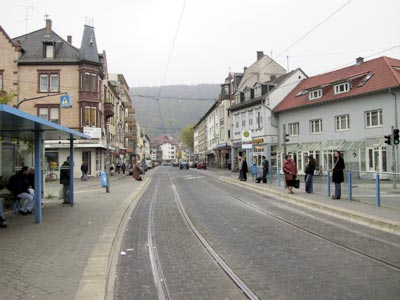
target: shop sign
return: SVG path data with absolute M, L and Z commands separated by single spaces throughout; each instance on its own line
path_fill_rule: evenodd
M 263 144 L 264 143 L 264 139 L 262 138 L 256 138 L 254 139 L 253 140 L 253 144 Z
M 253 144 L 252 141 L 252 135 L 251 131 L 245 130 L 243 131 L 242 132 L 242 136 L 241 134 L 242 140 L 242 149 L 252 149 Z

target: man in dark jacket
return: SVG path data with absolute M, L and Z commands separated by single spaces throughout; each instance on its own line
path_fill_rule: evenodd
M 34 206 L 34 194 L 29 191 L 30 187 L 29 176 L 28 178 L 29 169 L 27 166 L 23 166 L 21 170 L 14 175 L 10 177 L 9 181 L 8 188 L 15 196 L 21 199 L 20 209 L 20 213 L 24 215 L 31 214 Z
M 262 155 L 262 181 L 263 183 L 267 183 L 267 176 L 269 169 L 269 162 L 264 155 L 263 157 Z
M 70 188 L 70 157 L 68 156 L 66 160 L 62 165 L 60 171 L 60 184 L 64 185 L 63 186 L 63 204 L 70 204 L 69 190 Z
M 316 168 L 316 161 L 313 157 L 313 155 L 309 155 L 308 158 L 308 163 L 304 172 L 305 172 L 305 191 L 308 193 L 313 193 L 313 178 L 314 172 Z
M 242 166 L 242 171 L 241 169 L 242 175 L 242 179 L 240 180 L 245 181 L 247 180 L 247 178 L 248 166 L 246 161 L 246 157 L 243 157 Z
M 343 170 L 345 169 L 345 164 L 340 152 L 336 150 L 334 153 L 334 165 L 332 171 L 332 180 L 335 184 L 335 193 L 332 197 L 332 199 L 340 199 L 341 197 L 341 183 L 344 182 L 344 174 Z

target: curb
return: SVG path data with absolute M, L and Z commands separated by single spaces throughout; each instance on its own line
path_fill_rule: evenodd
M 276 191 L 267 187 L 254 186 L 243 182 L 239 183 L 236 181 L 225 176 L 219 176 L 220 180 L 251 190 L 255 190 L 264 194 L 268 193 L 270 195 L 278 196 L 280 201 L 281 200 L 288 202 L 310 209 L 340 218 L 349 221 L 364 225 L 376 229 L 398 235 L 400 235 L 400 222 L 393 221 L 355 211 L 343 208 L 336 207 L 328 204 L 320 203 L 295 196 Z
M 129 195 L 122 203 L 119 209 L 113 213 L 111 220 L 106 226 L 103 232 L 96 243 L 88 260 L 80 281 L 78 289 L 74 299 L 79 300 L 112 299 L 114 290 L 114 281 L 122 239 L 128 220 L 127 216 L 134 210 L 140 198 L 152 180 L 145 178 L 143 184 Z

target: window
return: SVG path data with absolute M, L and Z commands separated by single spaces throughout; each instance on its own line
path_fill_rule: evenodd
M 246 120 L 242 119 L 242 127 L 246 126 Z
M 251 119 L 253 118 L 249 119 L 249 126 L 252 126 L 253 124 L 253 119 Z
M 289 123 L 288 126 L 288 134 L 291 136 L 298 136 L 299 134 L 299 122 L 294 122 L 296 123 Z
M 318 89 L 316 90 L 310 91 L 308 96 L 309 98 L 309 100 L 313 100 L 318 99 L 322 97 L 322 89 Z
M 59 107 L 44 106 L 40 106 L 38 110 L 38 116 L 41 118 L 54 123 L 58 124 L 60 123 L 59 114 Z
M 83 72 L 85 73 L 81 73 L 81 90 L 84 91 L 97 92 L 97 76 L 95 73 Z
M 345 83 L 341 83 L 334 86 L 334 94 L 339 94 L 347 92 L 350 90 L 350 86 L 349 82 L 343 82 Z
M 45 58 L 54 58 L 54 45 L 50 45 L 49 44 L 45 45 Z
M 335 125 L 336 131 L 340 131 L 349 130 L 350 128 L 350 117 L 347 113 L 346 115 L 342 115 L 338 116 L 335 117 Z
M 261 112 L 257 112 L 256 115 L 257 128 L 260 129 L 263 127 L 263 120 Z
M 3 72 L 4 71 L 0 70 L 0 91 L 4 90 L 3 89 Z
M 59 92 L 60 90 L 60 77 L 59 73 L 45 72 L 40 72 L 39 75 L 39 92 Z
M 322 119 L 317 119 L 315 120 L 311 120 L 310 123 L 311 134 L 315 134 L 322 133 Z
M 369 111 L 365 112 L 366 126 L 368 128 L 376 127 L 384 125 L 383 124 L 383 118 L 382 109 L 378 109 L 378 110 Z
M 255 97 L 260 97 L 262 94 L 262 87 L 261 85 L 257 85 L 255 88 L 254 94 L 255 92 Z
M 97 113 L 97 109 L 98 108 L 94 107 L 87 106 L 82 108 L 82 115 L 83 119 L 82 120 L 82 124 L 83 126 L 92 127 L 96 127 L 97 123 L 96 124 L 97 119 L 96 117 Z

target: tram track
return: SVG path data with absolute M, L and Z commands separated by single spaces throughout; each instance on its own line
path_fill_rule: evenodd
M 338 241 L 326 235 L 321 234 L 313 230 L 304 227 L 293 222 L 268 211 L 261 209 L 252 203 L 242 198 L 232 194 L 214 184 L 207 181 L 203 179 L 203 182 L 207 183 L 226 195 L 242 203 L 254 211 L 265 216 L 272 218 L 291 227 L 323 240 L 324 240 L 341 248 L 385 266 L 393 269 L 400 272 L 400 265 L 395 264 L 371 254 L 366 253 L 366 252 Z M 348 229 L 343 226 L 338 225 L 325 220 L 323 220 L 314 216 L 303 213 L 286 206 L 277 204 L 270 201 L 268 204 L 284 210 L 286 210 L 299 215 L 304 215 L 312 218 L 318 222 L 323 223 L 340 228 L 346 230 L 355 234 L 359 234 L 369 238 L 375 239 L 375 240 L 395 247 L 400 248 L 400 244 L 387 241 L 378 238 L 372 237 L 368 235 L 354 230 Z

